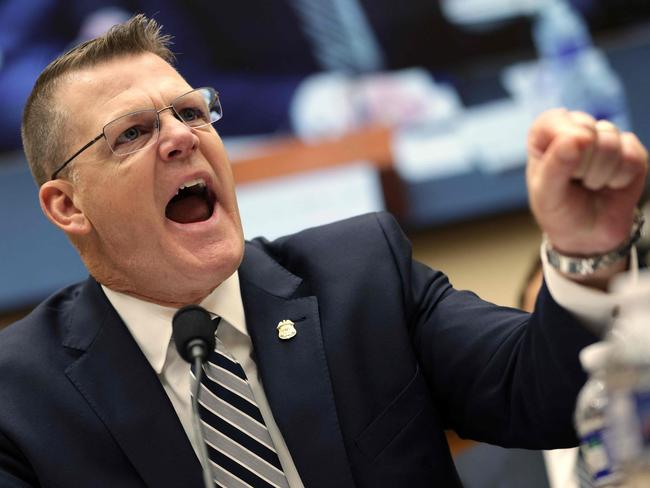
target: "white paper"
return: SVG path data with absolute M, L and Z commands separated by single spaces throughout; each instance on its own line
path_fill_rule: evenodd
M 378 171 L 370 162 L 357 161 L 343 166 L 312 171 L 256 182 L 238 185 L 237 192 L 240 210 L 246 238 L 262 236 L 272 239 L 307 228 L 336 221 L 352 216 L 384 209 L 383 193 Z

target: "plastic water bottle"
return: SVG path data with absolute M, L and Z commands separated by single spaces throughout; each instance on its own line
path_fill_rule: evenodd
M 533 26 L 533 37 L 538 54 L 541 59 L 540 72 L 542 95 L 548 98 L 551 105 L 560 105 L 572 110 L 581 110 L 589 113 L 597 119 L 606 119 L 616 124 L 623 130 L 628 130 L 630 126 L 624 87 L 602 52 L 594 47 L 588 27 L 581 15 L 565 0 L 545 0 L 540 8 Z
M 580 450 L 593 486 L 598 487 L 609 487 L 620 486 L 620 476 L 614 465 L 611 453 L 607 444 L 607 411 L 609 399 L 605 380 L 607 363 L 610 355 L 611 344 L 604 342 L 599 342 L 585 348 L 580 352 L 580 360 L 585 371 L 589 374 L 589 378 L 578 395 L 575 414 L 575 424 L 580 440 Z
M 640 275 L 638 281 L 622 280 L 615 285 L 614 292 L 618 294 L 621 305 L 620 315 L 615 322 L 608 339 L 612 345 L 611 357 L 607 367 L 606 384 L 609 400 L 607 408 L 607 444 L 610 448 L 614 462 L 625 482 L 625 488 L 650 487 L 650 327 L 650 275 L 647 271 Z

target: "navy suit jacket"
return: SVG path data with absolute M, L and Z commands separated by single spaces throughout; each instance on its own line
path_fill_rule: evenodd
M 239 273 L 246 318 L 263 384 L 274 416 L 306 487 L 459 486 L 443 430 L 451 427 L 464 436 L 502 445 L 536 448 L 565 447 L 576 442 L 571 420 L 576 393 L 584 379 L 577 358 L 578 349 L 594 340 L 542 289 L 534 315 L 486 303 L 470 292 L 456 291 L 444 275 L 412 260 L 409 244 L 392 218 L 384 214 L 373 214 L 299 233 L 273 242 L 258 240 L 248 243 Z M 200 465 L 160 381 L 97 283 L 92 278 L 53 295 L 26 318 L 0 333 L 0 487 L 202 487 Z M 279 340 L 276 325 L 285 318 L 295 321 L 298 335 L 288 341 Z

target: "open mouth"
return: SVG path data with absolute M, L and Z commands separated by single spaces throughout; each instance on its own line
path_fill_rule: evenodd
M 205 181 L 201 177 L 187 182 L 180 186 L 175 196 L 169 202 L 166 207 L 165 212 L 166 217 L 175 222 L 183 224 L 201 222 L 209 219 L 213 212 L 216 201 L 216 197 L 212 191 L 208 188 Z

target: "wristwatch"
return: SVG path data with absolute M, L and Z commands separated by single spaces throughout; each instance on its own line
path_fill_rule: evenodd
M 629 238 L 619 246 L 613 250 L 603 254 L 590 255 L 584 256 L 573 256 L 563 255 L 552 247 L 546 235 L 544 235 L 544 245 L 546 256 L 549 262 L 554 268 L 563 273 L 581 276 L 586 276 L 592 274 L 600 269 L 607 268 L 622 259 L 628 257 L 631 249 L 641 237 L 643 225 L 645 220 L 641 211 L 636 209 Z

